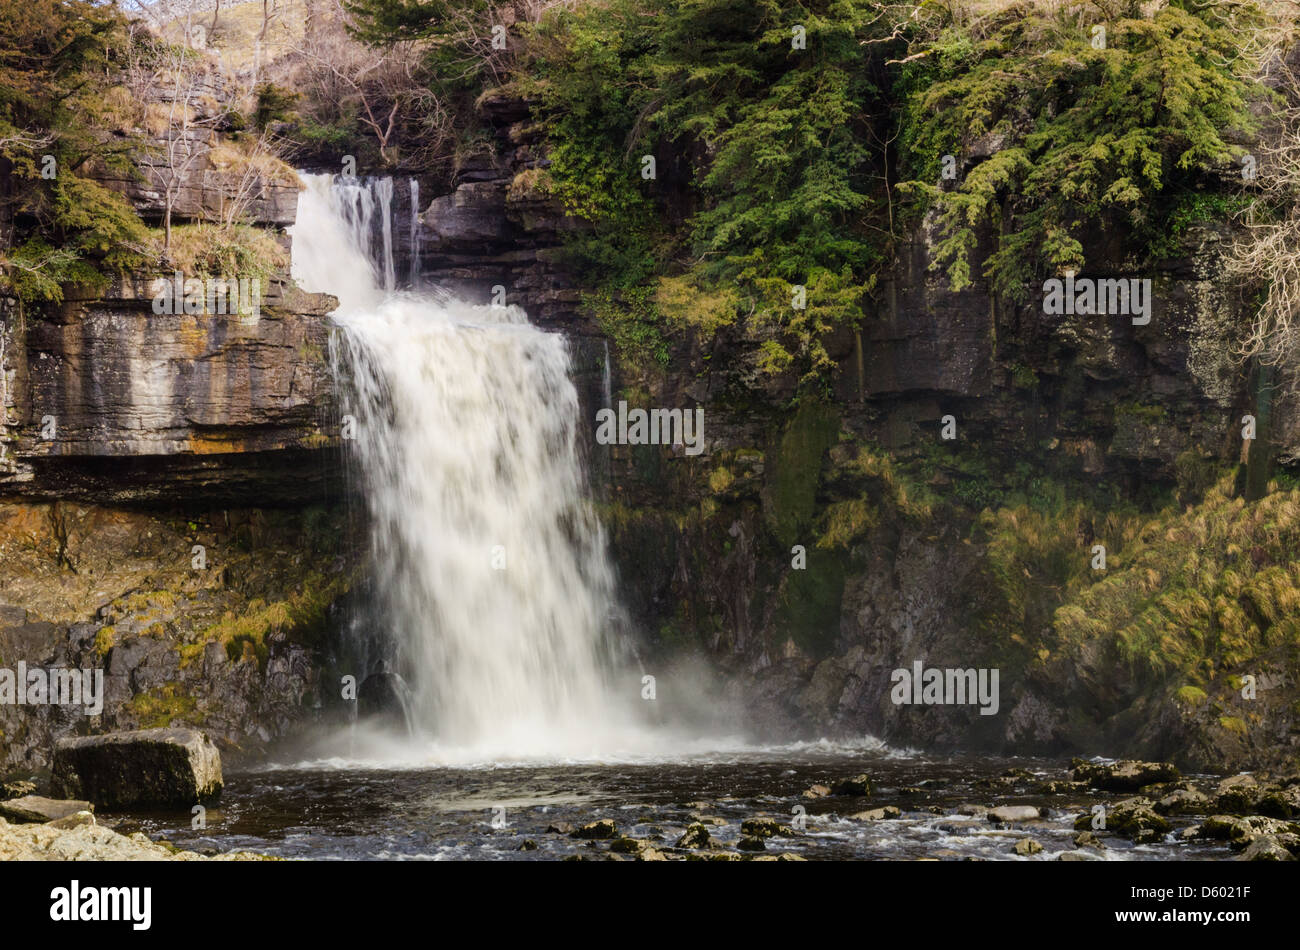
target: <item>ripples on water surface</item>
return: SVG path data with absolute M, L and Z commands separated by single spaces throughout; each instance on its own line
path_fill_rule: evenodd
M 1014 859 L 1014 843 L 1029 835 L 1045 849 L 1028 860 L 1054 860 L 1061 852 L 1074 851 L 1072 817 L 1109 798 L 1092 793 L 1041 795 L 1036 790 L 1042 781 L 1067 778 L 1064 761 L 1053 760 L 935 757 L 890 751 L 871 741 L 852 746 L 806 743 L 780 747 L 734 749 L 657 761 L 646 755 L 620 761 L 432 767 L 411 761 L 392 766 L 333 758 L 279 765 L 229 775 L 221 805 L 208 809 L 206 831 L 190 831 L 189 816 L 132 815 L 129 825 L 188 849 L 251 850 L 296 859 L 441 859 L 552 860 L 576 854 L 606 857 L 608 842 L 589 843 L 546 830 L 552 824 L 614 819 L 620 834 L 652 839 L 657 848 L 671 848 L 690 823 L 705 816 L 713 839 L 734 850 L 743 820 L 766 815 L 792 824 L 796 805 L 807 810 L 806 832 L 793 838 L 768 838 L 767 854 L 789 851 L 809 859 Z M 1177 839 L 1177 832 L 1195 820 L 1181 819 L 1166 842 L 1137 846 L 1111 836 L 1103 853 L 1084 849 L 1086 857 L 1107 860 L 1229 858 L 1225 849 Z M 1040 821 L 1005 827 L 956 810 L 969 805 L 1032 804 L 1050 809 Z M 804 798 L 805 788 L 868 772 L 876 785 L 873 796 Z M 848 817 L 887 804 L 902 809 L 901 819 L 873 821 Z M 494 829 L 491 822 L 503 806 L 507 827 Z M 526 840 L 537 843 L 537 850 L 518 850 Z

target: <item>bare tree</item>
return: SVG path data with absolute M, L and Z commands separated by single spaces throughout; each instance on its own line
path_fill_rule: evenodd
M 289 70 L 288 81 L 295 87 L 309 92 L 308 101 L 346 112 L 355 107 L 359 122 L 373 135 L 383 162 L 395 163 L 394 144 L 399 135 L 407 142 L 420 142 L 417 151 L 403 156 L 406 167 L 425 167 L 446 156 L 441 153 L 453 139 L 451 115 L 430 87 L 430 77 L 424 73 L 423 47 L 416 41 L 399 41 L 378 49 L 363 45 L 347 34 L 345 15 L 336 0 L 331 11 L 314 13 L 313 27 L 291 51 L 296 64 Z
M 172 221 L 175 207 L 187 180 L 198 162 L 209 150 L 209 142 L 215 128 L 231 110 L 202 95 L 209 81 L 209 67 L 199 53 L 156 39 L 152 44 L 144 44 L 142 55 L 149 57 L 148 65 L 136 63 L 134 82 L 147 81 L 151 89 L 160 92 L 166 107 L 165 126 L 159 135 L 160 143 L 147 159 L 150 176 L 159 186 L 163 196 L 164 254 L 170 254 L 172 238 Z
M 266 192 L 272 182 L 284 169 L 283 157 L 287 150 L 285 143 L 269 129 L 264 129 L 256 139 L 249 140 L 242 162 L 237 172 L 228 182 L 228 186 L 223 190 L 220 212 L 220 224 L 222 228 L 228 230 L 241 223 L 247 223 L 248 211 L 255 199 Z
M 1258 198 L 1246 214 L 1244 236 L 1235 242 L 1225 265 L 1228 272 L 1248 286 L 1263 287 L 1264 297 L 1236 354 L 1242 362 L 1253 360 L 1264 366 L 1300 365 L 1300 76 L 1279 56 L 1270 65 L 1288 102 L 1273 115 L 1274 125 L 1262 135 L 1252 154 L 1244 156 L 1242 166 L 1243 185 Z

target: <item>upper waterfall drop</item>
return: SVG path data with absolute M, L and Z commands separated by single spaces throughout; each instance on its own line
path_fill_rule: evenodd
M 412 720 L 434 740 L 433 755 L 442 762 L 586 757 L 638 744 L 632 719 L 635 677 L 617 698 L 613 685 L 616 666 L 609 633 L 617 608 L 602 530 L 588 500 L 577 435 L 579 405 L 565 339 L 532 327 L 519 307 L 474 306 L 428 294 L 388 291 L 394 271 L 389 230 L 384 230 L 383 259 L 372 267 L 371 214 L 385 200 L 356 193 L 368 186 L 323 175 L 305 175 L 294 236 L 293 276 L 306 289 L 336 294 L 343 411 L 356 417 L 355 453 L 369 509 L 375 576 L 384 623 L 393 633 L 392 666 L 411 686 Z

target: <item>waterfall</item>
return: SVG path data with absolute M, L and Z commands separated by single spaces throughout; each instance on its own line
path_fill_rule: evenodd
M 411 178 L 409 182 L 411 208 L 409 220 L 410 255 L 409 282 L 411 287 L 415 288 L 418 282 L 420 261 L 420 224 L 419 183 L 417 179 Z
M 383 245 L 383 268 L 384 290 L 391 292 L 396 288 L 396 280 L 393 251 L 392 210 L 393 187 L 391 178 L 381 178 L 374 182 L 375 190 L 379 200 L 381 209 L 381 226 Z
M 602 385 L 603 407 L 610 408 L 612 404 L 612 376 L 610 351 L 608 338 L 604 342 L 602 377 Z
M 579 408 L 564 337 L 534 328 L 519 307 L 473 306 L 431 294 L 393 293 L 391 232 L 385 229 L 380 269 L 371 266 L 369 232 L 374 205 L 355 193 L 359 186 L 324 175 L 305 175 L 293 237 L 293 275 L 302 287 L 338 296 L 336 347 L 344 390 L 342 412 L 356 417 L 354 452 L 369 510 L 374 573 L 384 622 L 394 635 L 393 665 L 410 687 L 412 719 L 431 737 L 438 756 L 452 761 L 580 756 L 627 745 L 630 717 L 621 714 L 638 699 L 635 676 L 615 699 L 609 629 L 616 608 L 602 530 L 588 502 L 576 428 Z M 390 181 L 373 189 L 382 213 L 392 195 Z

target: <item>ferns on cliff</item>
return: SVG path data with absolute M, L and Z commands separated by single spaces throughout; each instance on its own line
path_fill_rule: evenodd
M 707 307 L 709 328 L 727 325 L 745 311 L 774 331 L 766 342 L 764 366 L 774 372 L 797 366 L 806 387 L 819 386 L 831 364 L 821 341 L 836 327 L 856 324 L 887 246 L 869 220 L 884 197 L 872 148 L 883 107 L 875 70 L 861 43 L 877 35 L 878 6 L 855 0 L 811 3 L 791 10 L 773 2 L 743 3 L 738 0 L 619 0 L 552 14 L 531 37 L 531 73 L 519 82 L 542 102 L 550 149 L 549 187 L 569 212 L 589 221 L 593 234 L 574 242 L 578 257 L 606 283 L 627 288 L 665 275 L 675 279 L 658 297 L 664 308 L 684 284 L 707 294 L 733 294 L 731 315 Z M 792 306 L 793 287 L 807 287 L 807 308 Z
M 1208 4 L 1173 0 L 1145 17 L 1137 4 L 1016 5 L 978 21 L 938 20 L 918 35 L 899 87 L 904 91 L 900 158 L 913 178 L 900 188 L 935 207 L 939 215 L 938 263 L 945 266 L 955 290 L 970 284 L 981 270 L 998 292 L 1020 300 L 1037 274 L 1085 267 L 1083 240 L 1087 231 L 1109 225 L 1129 230 L 1138 248 L 1158 240 L 1183 194 L 1215 171 L 1226 171 L 1243 150 L 1231 143 L 1231 132 L 1251 125 L 1246 105 L 1259 90 L 1251 80 L 1262 13 L 1250 2 Z M 974 259 L 982 229 L 994 231 L 994 248 L 985 262 Z M 950 185 L 940 178 L 945 156 L 949 156 Z M 954 161 L 970 167 L 953 178 Z

